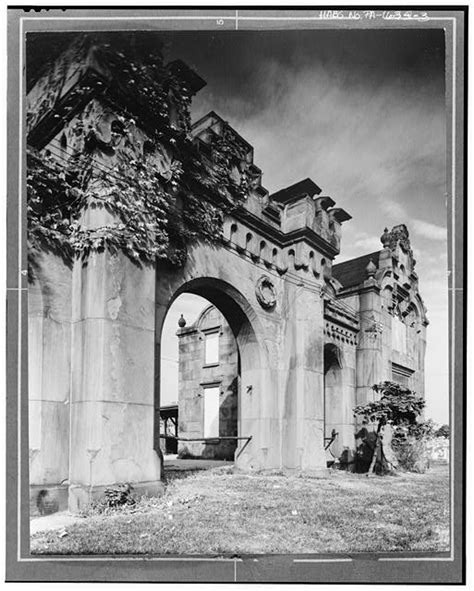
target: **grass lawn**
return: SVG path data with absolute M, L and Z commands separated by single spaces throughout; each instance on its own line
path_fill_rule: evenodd
M 186 478 L 170 481 L 162 498 L 141 499 L 136 505 L 100 515 L 91 515 L 66 528 L 66 532 L 50 531 L 31 536 L 31 552 L 38 554 L 187 554 L 228 555 L 272 553 L 303 553 L 415 551 L 447 551 L 449 544 L 449 498 L 447 466 L 436 466 L 424 474 L 402 473 L 395 476 L 375 477 L 332 471 L 320 478 L 297 475 L 232 473 L 232 468 L 217 468 L 193 473 Z

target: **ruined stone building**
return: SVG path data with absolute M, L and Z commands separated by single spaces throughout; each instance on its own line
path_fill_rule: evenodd
M 179 346 L 178 407 L 178 435 L 181 439 L 178 446 L 178 453 L 184 457 L 209 457 L 219 459 L 233 460 L 237 441 L 216 438 L 237 436 L 238 376 L 238 354 L 237 345 L 231 329 L 224 317 L 212 304 L 203 310 L 194 324 L 188 327 L 184 326 L 178 330 Z M 204 437 L 207 441 L 187 441 Z
M 335 457 L 354 448 L 353 406 L 374 398 L 372 384 L 392 378 L 414 387 L 423 395 L 423 369 L 427 321 L 406 226 L 401 225 L 383 233 L 381 251 L 337 265 L 343 226 L 351 217 L 309 177 L 269 195 L 262 182 L 262 170 L 255 164 L 253 148 L 224 118 L 211 111 L 188 131 L 203 158 L 212 163 L 213 147 L 223 139 L 237 164 L 228 170 L 235 186 L 246 186 L 246 198 L 241 206 L 224 213 L 222 235 L 213 241 L 197 236 L 186 244 L 186 255 L 173 266 L 160 259 L 154 265 L 139 265 L 121 248 L 92 248 L 85 258 L 68 261 L 46 247 L 35 260 L 35 272 L 28 293 L 30 490 L 32 501 L 46 490 L 61 505 L 76 510 L 113 483 L 131 482 L 138 493 L 153 494 L 161 490 L 160 433 L 160 344 L 162 327 L 169 307 L 184 292 L 204 296 L 225 319 L 236 343 L 233 350 L 225 340 L 230 333 L 212 308 L 205 311 L 195 326 L 183 327 L 179 335 L 183 362 L 192 363 L 194 333 L 209 339 L 209 363 L 201 362 L 197 385 L 194 370 L 183 368 L 180 385 L 182 393 L 181 408 L 188 440 L 196 433 L 213 440 L 220 429 L 201 414 L 200 399 L 220 408 L 219 419 L 226 432 L 244 438 L 218 444 L 226 458 L 234 453 L 238 467 L 244 470 L 273 469 L 317 471 L 327 466 L 326 442 L 334 430 L 337 434 L 331 448 Z M 160 168 L 165 183 L 179 167 L 172 141 L 189 116 L 190 100 L 176 101 L 170 87 L 166 100 L 153 96 L 154 109 L 164 100 L 171 125 L 160 146 L 156 117 L 147 113 L 146 91 L 138 95 L 133 84 L 119 84 L 119 76 L 100 51 L 103 36 L 77 51 L 57 55 L 56 62 L 31 84 L 27 98 L 28 146 L 45 159 L 58 161 L 63 167 L 85 148 L 95 171 L 92 178 L 81 178 L 84 187 L 92 182 L 99 199 L 116 199 L 101 185 L 113 177 L 118 153 L 131 162 L 142 159 Z M 92 206 L 85 208 L 80 222 L 101 244 L 100 229 L 116 220 L 109 207 Z M 167 65 L 175 83 L 185 87 L 190 98 L 206 83 L 182 62 Z M 229 365 L 237 363 L 237 376 L 215 376 L 212 358 L 219 332 L 219 359 Z M 130 200 L 141 198 L 121 178 L 116 192 Z M 184 442 L 193 454 L 203 454 L 209 443 Z M 124 130 L 125 115 L 130 125 Z

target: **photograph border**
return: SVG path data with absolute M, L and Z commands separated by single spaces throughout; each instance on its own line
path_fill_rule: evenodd
M 7 581 L 111 582 L 116 581 L 151 582 L 181 582 L 401 583 L 460 584 L 465 580 L 466 423 L 465 418 L 466 317 L 465 294 L 466 290 L 467 168 L 467 6 L 398 6 L 286 7 L 154 7 L 76 8 L 40 7 L 41 11 L 33 12 L 31 7 L 11 7 L 8 11 L 8 86 L 7 227 L 7 332 L 6 533 Z M 449 553 L 422 553 L 335 555 L 248 555 L 237 558 L 124 556 L 31 556 L 29 549 L 27 334 L 26 193 L 25 185 L 24 86 L 23 82 L 25 33 L 35 31 L 121 30 L 134 28 L 142 20 L 141 30 L 159 30 L 159 23 L 166 23 L 167 30 L 247 30 L 296 28 L 304 22 L 306 28 L 341 28 L 444 27 L 446 34 L 446 54 L 448 250 L 450 426 L 450 464 L 451 547 Z M 350 16 L 374 10 L 375 18 Z M 386 17 L 402 10 L 402 17 Z

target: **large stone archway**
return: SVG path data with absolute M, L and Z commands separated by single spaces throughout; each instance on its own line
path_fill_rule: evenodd
M 186 264 L 181 270 L 172 270 L 163 266 L 157 268 L 156 285 L 156 360 L 160 355 L 160 334 L 167 311 L 172 303 L 181 293 L 188 292 L 205 297 L 222 312 L 232 329 L 239 349 L 241 364 L 239 411 L 239 435 L 253 437 L 242 453 L 236 453 L 238 467 L 245 469 L 318 469 L 325 466 L 323 451 L 322 379 L 323 375 L 321 335 L 322 301 L 318 290 L 290 282 L 247 252 L 240 252 L 233 242 L 217 246 L 200 242 L 190 246 Z M 260 302 L 262 282 L 266 284 L 276 300 L 269 308 Z M 159 363 L 156 363 L 155 392 L 159 396 Z M 155 446 L 158 450 L 157 434 L 155 429 Z
M 50 465 L 64 456 L 61 449 L 70 448 L 68 468 L 59 484 L 40 466 L 41 451 L 35 461 L 38 481 L 33 489 L 63 490 L 67 493 L 70 509 L 76 510 L 113 483 L 130 481 L 137 491 L 151 494 L 159 490 L 162 474 L 159 453 L 158 433 L 160 340 L 162 325 L 168 309 L 178 295 L 188 292 L 204 296 L 224 314 L 236 337 L 241 359 L 241 382 L 239 435 L 253 438 L 238 457 L 237 467 L 245 470 L 270 469 L 318 470 L 325 467 L 323 421 L 323 328 L 322 284 L 308 280 L 308 267 L 279 273 L 276 265 L 239 246 L 239 233 L 250 235 L 249 226 L 234 221 L 225 225 L 227 233 L 221 243 L 190 243 L 186 264 L 180 269 L 159 265 L 155 268 L 139 268 L 122 256 L 105 253 L 92 255 L 87 265 L 77 262 L 71 272 L 45 262 L 41 271 L 43 284 L 55 286 L 47 301 L 61 301 L 64 325 L 69 332 L 70 348 L 64 360 L 61 400 L 46 400 L 48 392 L 42 391 L 41 413 L 66 413 L 67 417 L 60 423 L 44 421 L 34 426 L 44 449 L 54 448 L 47 458 Z M 31 340 L 45 340 L 44 323 L 38 323 Z M 43 358 L 38 360 L 38 371 L 52 371 Z M 50 305 L 43 313 L 46 319 L 54 308 Z M 64 289 L 73 294 L 70 299 L 64 298 Z
M 268 437 L 272 430 L 277 441 L 279 436 L 276 416 L 271 416 L 271 410 L 260 408 L 270 399 L 269 392 L 278 392 L 270 366 L 265 342 L 262 338 L 263 329 L 257 314 L 252 306 L 240 291 L 230 284 L 214 277 L 203 277 L 186 281 L 185 274 L 172 273 L 169 281 L 162 282 L 157 277 L 157 296 L 156 335 L 159 342 L 165 316 L 170 306 L 176 298 L 184 292 L 199 295 L 215 305 L 225 317 L 235 337 L 240 359 L 240 370 L 238 396 L 238 437 L 252 436 L 252 440 L 246 445 L 241 439 L 236 451 L 236 464 L 242 468 L 264 468 L 269 461 L 277 466 L 278 458 L 269 458 L 266 452 L 269 447 Z M 157 401 L 161 398 L 159 391 L 161 365 L 157 356 L 155 367 L 157 373 L 155 381 Z M 159 422 L 155 420 L 155 445 L 157 449 L 158 426 Z M 182 283 L 169 298 L 170 287 Z M 160 404 L 155 404 L 156 413 Z M 157 349 L 159 352 L 160 346 L 158 341 Z

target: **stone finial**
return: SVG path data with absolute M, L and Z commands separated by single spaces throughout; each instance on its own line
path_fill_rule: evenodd
M 382 244 L 384 248 L 389 247 L 391 239 L 391 234 L 389 231 L 387 227 L 385 227 L 384 232 L 380 238 Z
M 368 278 L 374 277 L 375 274 L 377 269 L 375 265 L 372 260 L 371 258 L 365 270 Z
M 399 244 L 403 251 L 413 257 L 413 253 L 411 247 L 408 230 L 405 224 L 400 224 L 393 227 L 390 233 L 390 242 L 389 246 L 392 250 L 396 248 Z
M 180 328 L 184 328 L 186 325 L 186 321 L 182 313 L 178 321 L 178 325 Z

